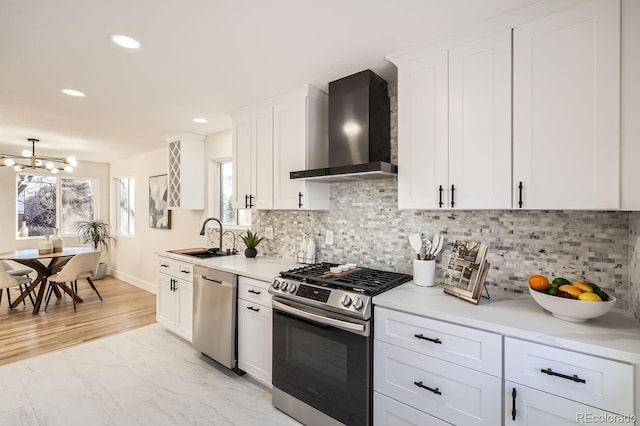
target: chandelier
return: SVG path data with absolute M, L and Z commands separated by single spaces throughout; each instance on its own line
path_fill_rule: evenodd
M 60 171 L 73 172 L 73 167 L 77 166 L 77 160 L 72 156 L 65 158 L 41 157 L 37 157 L 35 151 L 35 143 L 40 141 L 38 139 L 30 138 L 28 140 L 32 145 L 31 150 L 26 149 L 22 151 L 22 155 L 6 154 L 0 153 L 0 166 L 12 167 L 17 171 L 21 171 L 26 168 L 47 170 L 55 174 Z

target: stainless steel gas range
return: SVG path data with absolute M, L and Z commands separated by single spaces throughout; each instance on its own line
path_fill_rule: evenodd
M 358 267 L 354 265 L 340 265 L 328 263 L 319 263 L 282 272 L 274 280 L 269 290 L 273 297 L 273 405 L 308 426 L 337 424 L 356 425 L 370 425 L 372 421 L 372 352 L 373 344 L 372 297 L 410 280 L 410 275 Z

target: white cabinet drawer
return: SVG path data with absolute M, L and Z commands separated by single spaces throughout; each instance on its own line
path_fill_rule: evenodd
M 375 338 L 386 342 L 493 375 L 499 377 L 502 373 L 502 335 L 487 332 L 401 312 L 375 307 Z
M 451 424 L 429 415 L 423 412 L 385 396 L 377 392 L 374 392 L 374 426 L 450 426 Z
M 178 262 L 176 266 L 176 268 L 175 275 L 180 278 L 189 281 L 193 282 L 193 264 Z
M 576 401 L 616 413 L 623 414 L 634 412 L 634 370 L 632 365 L 520 340 L 512 338 L 505 338 L 505 379 Z
M 238 279 L 238 298 L 257 303 L 270 307 L 271 305 L 271 295 L 268 293 L 268 289 L 271 283 L 268 282 L 240 276 Z
M 625 422 L 624 417 L 614 414 L 530 388 L 525 386 L 510 382 L 505 382 L 505 397 L 504 401 L 505 419 L 505 425 L 512 426 L 567 426 L 583 424 L 613 425 L 618 424 L 631 424 L 629 416 Z
M 162 257 L 158 257 L 158 267 L 159 272 L 164 273 L 170 275 L 176 275 L 177 267 L 177 263 L 175 260 L 167 258 Z
M 374 390 L 446 421 L 459 425 L 482 425 L 493 426 L 501 424 L 502 414 L 501 404 L 502 398 L 502 382 L 500 378 L 495 377 L 383 342 L 375 339 L 374 344 Z

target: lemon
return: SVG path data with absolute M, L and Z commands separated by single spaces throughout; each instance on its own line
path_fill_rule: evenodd
M 594 302 L 602 302 L 602 300 L 597 294 L 588 292 L 583 292 L 578 296 L 578 300 Z

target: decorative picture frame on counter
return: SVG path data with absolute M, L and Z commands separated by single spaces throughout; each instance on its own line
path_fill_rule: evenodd
M 166 174 L 149 177 L 149 227 L 155 229 L 171 229 L 171 211 L 168 207 L 168 175 Z
M 486 260 L 486 254 L 489 247 L 485 244 L 471 241 L 457 240 L 454 244 L 453 251 L 445 272 L 444 280 L 441 286 L 446 294 L 452 295 L 471 303 L 478 304 L 480 300 L 490 265 Z

